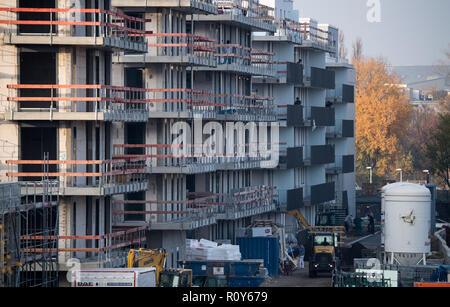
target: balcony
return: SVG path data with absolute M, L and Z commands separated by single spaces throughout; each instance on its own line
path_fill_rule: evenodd
M 301 64 L 290 62 L 277 62 L 279 63 L 273 62 L 275 63 L 274 68 L 275 76 L 257 76 L 253 78 L 253 82 L 256 83 L 285 84 L 298 85 L 303 85 L 303 65 Z
M 5 43 L 21 45 L 42 45 L 77 46 L 115 49 L 120 50 L 138 52 L 147 52 L 147 45 L 143 36 L 145 20 L 110 11 L 98 9 L 74 9 L 52 8 L 0 8 L 1 17 L 0 24 L 4 24 Z
M 305 86 L 314 88 L 327 89 L 334 89 L 335 87 L 335 72 L 331 70 L 323 69 L 315 67 L 311 67 L 310 70 L 310 75 L 306 77 L 306 79 Z
M 316 185 L 314 185 L 310 186 L 310 194 L 309 196 L 311 205 L 315 205 L 335 200 L 335 183 L 333 182 L 329 182 L 331 183 L 327 183 Z
M 23 181 L 35 181 L 45 177 L 54 178 L 58 178 L 60 183 L 59 190 L 60 195 L 77 196 L 102 196 L 134 192 L 146 190 L 148 183 L 145 176 L 145 159 L 115 159 L 113 160 L 8 160 L 4 163 L 9 167 L 6 176 L 12 181 L 16 180 Z
M 306 153 L 306 157 L 304 163 L 309 166 L 334 163 L 335 161 L 335 150 L 334 145 L 318 145 L 314 146 L 310 146 L 306 147 L 307 152 Z
M 326 173 L 331 175 L 335 175 L 343 173 L 343 174 L 348 173 L 354 173 L 354 155 L 343 155 L 339 156 L 336 156 L 336 160 L 335 163 L 328 164 L 326 168 Z
M 280 207 L 280 209 L 287 211 L 297 210 L 301 208 L 306 204 L 304 204 L 303 195 L 303 188 L 295 188 L 297 189 L 283 190 L 278 190 L 278 194 L 279 194 L 278 198 Z
M 72 268 L 68 259 L 75 257 L 80 260 L 80 269 L 105 268 L 115 268 L 126 267 L 129 248 L 136 248 L 143 247 L 147 239 L 148 226 L 141 227 L 135 227 L 102 235 L 62 235 L 56 236 L 58 243 L 58 248 L 54 250 L 59 254 L 60 260 L 59 266 L 61 270 L 68 271 Z M 22 240 L 41 240 L 44 236 L 22 236 Z M 31 252 L 40 252 L 42 251 L 36 250 Z
M 330 139 L 341 138 L 353 138 L 354 136 L 354 121 L 352 120 L 337 120 L 336 125 L 335 127 L 329 127 L 327 128 L 326 137 Z
M 155 118 L 196 118 L 201 117 L 205 119 L 231 120 L 242 121 L 275 121 L 276 119 L 272 97 L 263 97 L 255 95 L 247 96 L 235 94 L 215 94 L 209 91 L 201 90 L 181 89 L 146 89 L 149 95 L 147 100 L 150 104 L 150 117 Z
M 214 194 L 208 195 L 194 195 L 195 193 L 187 194 L 188 199 L 178 200 L 144 200 L 140 201 L 132 200 L 113 200 L 113 204 L 122 210 L 113 210 L 113 220 L 115 225 L 129 226 L 141 223 L 148 224 L 146 220 L 150 221 L 150 230 L 189 230 L 210 225 L 216 223 L 216 216 L 219 211 L 218 207 L 224 203 L 218 203 L 218 196 Z M 147 209 L 136 211 L 125 210 L 125 205 L 144 205 Z M 140 221 L 124 221 L 124 215 L 141 216 Z M 148 220 L 144 217 L 149 216 Z
M 337 86 L 336 89 L 332 89 L 327 91 L 327 101 L 335 104 L 346 103 L 353 103 L 355 102 L 354 97 L 354 86 L 345 84 L 342 84 L 342 86 Z
M 303 158 L 303 147 L 289 147 L 280 152 L 279 163 L 280 168 L 285 169 L 299 168 L 304 167 Z
M 193 35 L 186 33 L 164 33 L 160 34 L 156 33 L 147 34 L 144 36 L 147 37 L 149 50 L 147 54 L 124 54 L 114 57 L 113 62 L 122 63 L 139 63 L 143 64 L 148 63 L 161 63 L 183 65 L 205 66 L 210 67 L 216 67 L 217 63 L 214 53 L 216 50 L 213 44 L 216 41 L 207 37 Z
M 337 53 L 337 43 L 336 39 L 330 31 L 320 28 L 316 22 L 312 20 L 305 19 L 293 26 L 300 31 L 302 38 L 302 43 L 301 48 L 307 48 L 316 49 L 327 52 L 332 53 Z
M 272 186 L 265 186 L 257 186 L 241 188 L 233 191 L 227 194 L 223 194 L 219 197 L 220 201 L 224 203 L 224 205 L 218 207 L 219 210 L 217 216 L 217 220 L 232 220 L 251 216 L 273 211 L 277 208 L 275 199 L 276 197 L 275 193 L 276 187 Z
M 148 120 L 149 112 L 145 98 L 145 89 L 99 85 L 58 85 L 26 84 L 19 84 L 17 85 L 8 85 L 9 92 L 8 103 L 8 107 L 4 110 L 5 120 L 73 120 L 135 122 L 144 122 Z
M 335 126 L 335 112 L 334 108 L 322 107 L 308 107 L 306 108 L 301 105 L 278 105 L 278 119 L 283 121 L 286 120 L 286 127 L 309 127 L 313 126 L 320 127 Z M 285 112 L 286 108 L 288 113 L 282 113 Z
M 278 161 L 278 146 L 271 144 L 263 143 L 251 144 L 234 144 L 234 151 L 229 153 L 226 148 L 225 139 L 223 142 L 224 148 L 222 149 L 215 145 L 203 144 L 196 145 L 170 144 L 114 144 L 114 159 L 146 159 L 146 172 L 158 174 L 175 173 L 192 174 L 219 171 L 220 170 L 230 170 L 257 169 Z
M 273 67 L 273 58 L 274 54 L 266 51 L 248 47 L 245 47 L 238 44 L 217 44 L 213 46 L 217 49 L 214 54 L 217 58 L 217 68 L 211 68 L 197 67 L 196 70 L 205 70 L 228 71 L 252 75 L 263 76 L 268 76 L 275 77 L 275 71 Z
M 252 32 L 269 32 L 273 33 L 276 32 L 276 27 L 273 23 L 274 17 L 274 9 L 270 7 L 261 4 L 257 1 L 249 0 L 213 0 L 213 3 L 218 7 L 218 15 L 203 15 L 195 16 L 195 21 L 226 23 L 234 26 L 250 28 Z M 187 16 L 187 20 L 189 20 L 189 16 Z
M 111 5 L 114 7 L 118 7 L 126 11 L 133 11 L 133 12 L 144 9 L 152 9 L 164 8 L 177 10 L 185 12 L 187 14 L 217 14 L 217 6 L 215 5 L 213 0 L 165 0 L 159 1 L 137 0 L 130 0 L 126 1 L 120 0 L 111 0 Z

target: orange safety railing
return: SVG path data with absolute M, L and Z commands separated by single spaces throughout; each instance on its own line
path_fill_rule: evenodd
M 49 177 L 59 177 L 62 183 L 67 187 L 95 187 L 110 186 L 118 184 L 123 184 L 142 181 L 146 172 L 145 159 L 138 158 L 132 159 L 94 160 L 6 160 L 5 163 L 9 167 L 6 177 L 18 178 L 22 181 L 32 181 L 36 178 Z
M 76 254 L 83 253 L 86 257 L 98 257 L 98 260 L 107 261 L 118 254 L 122 254 L 122 258 L 127 255 L 129 248 L 136 247 L 141 247 L 147 238 L 146 233 L 148 230 L 148 226 L 143 226 L 132 228 L 103 235 L 68 235 L 46 236 L 39 235 L 27 236 L 21 236 L 21 248 L 25 254 L 48 252 L 57 253 L 55 252 Z M 59 240 L 58 248 L 43 249 L 38 247 L 40 242 L 45 240 Z
M 218 206 L 225 204 L 217 201 L 217 195 L 209 195 L 195 199 L 173 200 L 113 200 L 113 204 L 120 206 L 131 205 L 146 205 L 151 206 L 151 210 L 141 210 L 137 211 L 123 210 L 113 210 L 112 213 L 115 217 L 115 221 L 119 221 L 121 215 L 157 215 L 157 222 L 165 222 L 169 221 L 174 222 L 179 222 L 189 220 L 197 220 L 211 217 L 218 212 Z
M 215 55 L 218 59 L 218 64 L 233 64 L 244 65 L 248 66 L 251 65 L 262 68 L 271 69 L 274 63 L 273 59 L 274 53 L 259 49 L 247 47 L 242 46 L 238 44 L 217 44 L 213 46 L 217 49 Z
M 119 110 L 126 111 L 138 110 L 141 111 L 146 108 L 145 101 L 145 89 L 102 85 L 69 85 L 47 84 L 11 84 L 7 86 L 10 91 L 7 100 L 13 102 L 20 103 L 21 108 L 31 108 L 35 107 L 57 109 L 60 111 L 73 112 L 94 112 Z
M 0 12 L 4 12 L 9 13 L 8 18 L 0 20 L 0 24 L 8 25 L 11 31 L 15 31 L 11 26 L 18 26 L 18 34 L 38 33 L 42 34 L 70 36 L 107 37 L 124 39 L 133 42 L 144 43 L 144 32 L 145 19 L 128 16 L 117 12 L 99 9 L 76 9 L 54 8 L 0 8 Z
M 280 143 L 265 143 L 259 142 L 243 144 L 233 144 L 233 151 L 227 151 L 225 139 L 223 142 L 223 149 L 219 149 L 216 144 L 191 144 L 187 145 L 165 144 L 116 144 L 113 146 L 114 150 L 114 158 L 119 159 L 126 159 L 137 158 L 148 159 L 147 165 L 154 167 L 180 167 L 200 165 L 211 165 L 223 163 L 239 163 L 265 161 L 270 161 L 274 156 L 280 154 L 279 147 Z
M 215 40 L 207 37 L 189 34 L 187 33 L 148 33 L 144 35 L 148 40 L 148 46 L 156 49 L 156 54 L 159 56 L 188 56 L 208 57 L 212 58 L 215 50 L 212 44 Z M 149 52 L 153 52 L 151 48 Z
M 219 9 L 219 14 L 225 14 L 229 13 L 242 15 L 247 17 L 261 20 L 268 23 L 272 22 L 274 13 L 274 8 L 262 4 L 257 0 L 215 0 L 215 4 Z

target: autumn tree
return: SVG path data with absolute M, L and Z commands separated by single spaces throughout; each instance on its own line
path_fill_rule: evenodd
M 427 154 L 427 143 L 434 137 L 437 132 L 437 128 L 439 119 L 438 113 L 435 108 L 428 106 L 421 106 L 414 109 L 410 123 L 402 143 L 403 147 L 406 151 L 411 153 L 414 167 L 417 173 L 422 172 L 422 170 L 430 168 L 431 162 Z
M 441 178 L 444 186 L 450 189 L 450 113 L 445 113 L 440 115 L 438 127 L 438 131 L 434 137 L 427 146 L 427 154 L 431 162 L 431 166 L 430 170 L 436 177 Z
M 355 106 L 356 110 L 355 122 L 356 164 L 358 170 L 363 170 L 370 165 L 377 176 L 385 176 L 393 173 L 400 166 L 404 169 L 412 168 L 410 153 L 402 148 L 401 140 L 408 127 L 413 109 L 408 103 L 407 97 L 403 94 L 398 85 L 399 81 L 389 70 L 385 59 L 365 58 L 354 52 L 353 64 L 356 72 Z

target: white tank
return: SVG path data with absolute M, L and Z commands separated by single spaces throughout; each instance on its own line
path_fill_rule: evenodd
M 431 208 L 431 194 L 428 188 L 422 185 L 407 183 L 395 183 L 382 187 L 382 216 L 384 216 L 383 239 L 386 252 L 395 253 L 404 253 L 425 254 L 430 252 L 431 243 L 430 238 Z

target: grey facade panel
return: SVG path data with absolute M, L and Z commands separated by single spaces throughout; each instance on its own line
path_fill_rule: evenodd
M 311 146 L 311 163 L 312 165 L 323 164 L 334 163 L 335 161 L 335 149 L 333 145 L 319 145 L 317 146 Z
M 287 65 L 287 83 L 292 84 L 303 84 L 303 65 L 301 64 L 288 62 Z
M 354 103 L 354 86 L 345 84 L 343 84 L 342 87 L 342 98 L 343 102 L 352 103 Z
M 322 107 L 311 107 L 311 118 L 315 121 L 315 125 L 318 126 L 335 126 L 335 110 L 334 108 Z
M 290 211 L 299 209 L 304 206 L 303 199 L 303 189 L 301 188 L 297 188 L 299 189 L 295 189 L 289 190 L 287 192 L 287 210 Z
M 331 70 L 323 69 L 315 67 L 311 67 L 311 86 L 314 87 L 328 89 L 335 89 L 335 72 Z
M 354 159 L 354 155 L 347 155 L 342 157 L 343 161 L 342 162 L 342 169 L 343 173 L 354 173 L 355 169 Z
M 303 147 L 295 147 L 293 148 L 287 148 L 287 158 L 286 165 L 287 163 L 287 168 L 298 168 L 303 167 Z
M 342 123 L 342 136 L 345 137 L 351 138 L 354 137 L 354 121 L 352 120 L 343 120 Z
M 287 126 L 291 127 L 302 126 L 304 122 L 303 117 L 303 106 L 299 105 L 288 105 L 287 110 Z
M 335 185 L 334 181 L 329 183 L 321 184 L 319 185 L 315 185 L 311 186 L 311 204 L 313 205 L 323 203 L 329 201 L 331 201 L 335 199 Z

